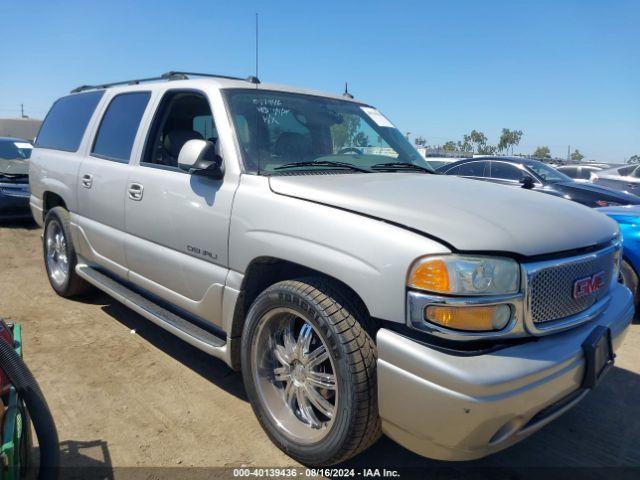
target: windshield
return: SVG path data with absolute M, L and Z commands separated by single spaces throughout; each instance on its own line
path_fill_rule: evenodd
M 235 89 L 227 91 L 227 99 L 242 150 L 245 166 L 248 171 L 270 175 L 299 170 L 314 170 L 332 168 L 347 170 L 350 165 L 366 170 L 375 165 L 386 163 L 401 163 L 429 169 L 429 165 L 404 136 L 381 114 L 376 109 L 351 102 L 315 96 L 269 91 Z M 287 168 L 302 161 L 307 164 Z
M 29 143 L 24 141 L 10 139 L 8 140 L 4 139 L 0 141 L 0 173 L 4 176 L 11 175 L 15 175 L 19 176 L 28 174 L 28 164 L 27 160 L 30 158 L 33 146 Z
M 524 165 L 532 171 L 545 183 L 555 183 L 569 181 L 573 181 L 570 177 L 564 174 L 552 167 L 545 164 L 541 162 L 528 162 Z

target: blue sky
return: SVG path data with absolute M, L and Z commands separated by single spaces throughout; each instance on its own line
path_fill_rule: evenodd
M 633 154 L 640 154 L 640 0 L 587 1 L 583 0 L 367 2 L 329 1 L 316 2 L 146 1 L 37 1 L 21 2 L 0 0 L 0 117 L 15 116 L 22 102 L 28 115 L 42 118 L 53 101 L 77 85 L 156 75 L 172 68 L 244 76 L 254 72 L 254 13 L 260 13 L 260 79 L 340 93 L 346 80 L 353 94 L 382 110 L 402 131 L 426 137 L 432 145 L 455 139 L 474 128 L 484 132 L 496 144 L 502 126 L 525 131 L 518 152 L 529 153 L 538 145 L 548 145 L 554 155 L 566 156 L 567 144 L 596 160 L 623 161 Z

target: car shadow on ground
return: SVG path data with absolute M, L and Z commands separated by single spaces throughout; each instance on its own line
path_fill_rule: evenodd
M 228 367 L 224 362 L 209 355 L 192 346 L 121 304 L 105 294 L 101 294 L 93 298 L 84 299 L 85 302 L 100 305 L 104 312 L 131 330 L 135 330 L 137 334 L 158 349 L 162 351 L 210 382 L 242 400 L 247 401 L 241 375 Z
M 598 387 L 574 408 L 529 438 L 514 446 L 483 459 L 467 462 L 445 462 L 427 459 L 405 449 L 386 437 L 382 437 L 377 443 L 364 452 L 339 466 L 345 468 L 401 468 L 432 469 L 443 473 L 443 478 L 449 478 L 450 469 L 459 472 L 476 468 L 503 469 L 541 467 L 640 467 L 640 379 L 640 375 L 615 366 Z M 242 400 L 247 401 L 241 375 L 228 367 L 221 361 L 210 356 L 191 346 L 102 293 L 88 302 L 98 305 L 110 316 L 140 336 L 154 346 L 210 382 Z

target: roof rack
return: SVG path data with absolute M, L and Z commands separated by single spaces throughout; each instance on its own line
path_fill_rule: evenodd
M 214 74 L 193 72 L 173 71 L 169 71 L 157 77 L 153 77 L 138 79 L 127 80 L 96 85 L 83 85 L 75 88 L 69 93 L 79 93 L 87 90 L 100 89 L 105 89 L 111 87 L 125 85 L 136 85 L 145 82 L 164 80 L 183 80 L 187 79 L 191 76 L 217 78 L 233 80 L 246 81 L 255 84 L 259 84 L 260 80 L 254 76 L 250 76 L 245 79 L 238 77 Z

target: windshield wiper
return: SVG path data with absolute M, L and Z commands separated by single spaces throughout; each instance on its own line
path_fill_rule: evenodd
M 435 173 L 434 171 L 426 167 L 421 166 L 413 164 L 402 162 L 390 162 L 386 163 L 374 164 L 371 168 L 375 170 L 381 170 L 394 171 L 407 170 L 420 171 L 426 173 Z
M 279 170 L 293 168 L 310 166 L 315 167 L 336 167 L 349 169 L 355 171 L 367 173 L 371 173 L 371 171 L 354 165 L 349 163 L 336 161 L 323 160 L 319 161 L 303 161 L 285 164 L 274 168 L 275 170 Z

